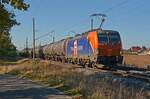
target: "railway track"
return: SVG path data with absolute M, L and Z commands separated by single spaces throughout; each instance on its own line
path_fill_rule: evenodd
M 67 67 L 65 68 L 70 68 L 70 66 L 76 69 L 82 69 L 83 71 L 86 70 L 94 72 L 108 72 L 112 73 L 112 75 L 124 77 L 129 78 L 137 79 L 148 82 L 150 83 L 150 70 L 148 69 L 142 68 L 132 67 L 128 65 L 119 64 L 117 65 L 109 65 L 105 66 L 107 65 L 97 64 L 98 65 L 94 68 L 91 68 L 86 66 L 86 68 L 83 68 L 82 66 L 75 64 L 68 63 L 64 63 L 53 61 L 50 62 L 53 64 L 62 66 L 64 65 Z
M 150 82 L 150 76 L 145 74 L 135 73 L 131 73 L 127 76 L 130 77 L 131 77 L 139 79 Z
M 150 70 L 145 68 L 132 67 L 128 65 L 120 64 L 116 64 L 118 65 L 110 65 L 108 69 L 108 66 L 103 65 L 103 67 L 97 69 L 103 69 L 107 71 L 112 72 L 113 75 L 116 75 L 125 77 L 137 79 L 149 82 L 150 84 Z
M 113 70 L 112 74 L 115 75 L 116 75 L 128 78 L 138 79 L 144 81 L 149 82 L 150 84 L 150 74 L 148 74 L 141 72 L 143 73 L 136 71 L 137 72 L 133 71 L 120 71 L 114 72 Z

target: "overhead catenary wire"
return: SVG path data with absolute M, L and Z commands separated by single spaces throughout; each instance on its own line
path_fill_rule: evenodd
M 122 0 L 124 1 L 120 2 L 113 6 L 103 11 L 103 13 L 107 13 L 113 10 L 115 10 L 115 9 L 128 3 L 130 0 Z
M 135 4 L 139 4 L 138 3 L 137 1 L 141 1 L 140 0 L 136 0 L 136 3 L 135 1 L 134 3 L 134 7 L 132 3 L 131 3 L 134 8 L 135 9 L 129 9 L 129 5 L 128 8 L 124 8 L 122 12 L 125 11 L 129 12 L 128 13 L 122 16 L 130 15 L 128 14 L 132 11 L 130 10 L 135 10 L 136 12 L 136 8 L 137 8 Z M 126 0 L 121 3 L 120 4 L 122 5 L 119 6 L 119 2 L 117 5 L 116 6 L 116 7 L 115 6 L 109 9 L 112 9 L 112 10 L 106 11 L 104 12 L 106 13 L 113 10 L 113 9 L 114 7 L 114 9 L 117 8 L 117 6 L 118 5 L 119 8 L 120 7 L 126 4 L 130 1 L 128 0 Z M 120 13 L 119 16 L 120 18 Z M 134 1 L 135 0 L 133 0 L 133 1 Z M 124 2 L 124 3 L 123 4 L 123 2 Z M 141 6 L 141 3 L 140 4 Z M 139 6 L 138 5 L 138 7 L 139 7 Z M 119 9 L 117 9 L 117 10 L 118 10 Z M 111 13 L 111 15 L 112 15 L 112 14 Z M 118 19 L 118 16 L 117 17 Z
M 131 15 L 133 15 L 135 12 L 139 12 L 139 10 L 136 9 L 141 8 L 141 7 L 143 8 L 144 7 L 143 5 L 146 4 L 145 2 L 144 3 L 143 2 L 141 3 L 141 2 L 137 2 L 137 1 L 140 1 L 140 0 L 136 0 L 136 2 L 134 2 L 134 6 L 132 6 L 133 7 L 133 9 L 124 9 L 124 11 L 126 11 L 127 12 L 127 14 L 123 15 L 123 18 L 121 18 L 121 15 L 119 14 L 119 16 L 117 16 L 117 19 L 113 21 L 118 21 L 118 20 L 121 21 L 122 19 L 129 18 Z M 108 8 L 108 10 L 105 10 L 105 14 L 106 12 L 109 12 L 113 10 L 115 10 L 115 9 L 118 10 L 117 8 L 127 4 L 129 2 L 129 0 L 125 0 L 109 8 Z M 112 14 L 111 15 L 108 15 L 108 13 L 107 14 L 109 18 L 110 16 L 112 16 Z M 140 4 L 140 5 L 136 6 L 137 4 Z M 109 9 L 111 9 L 109 10 Z M 132 4 L 133 5 L 133 4 Z M 104 11 L 103 11 L 104 12 Z M 111 20 L 112 21 L 112 20 Z M 112 23 L 111 24 L 112 24 Z
M 107 9 L 101 12 L 103 13 L 99 15 L 102 16 L 101 21 L 102 21 L 100 25 L 100 29 L 102 25 L 102 22 L 104 22 L 108 14 L 108 12 L 112 11 L 118 8 L 119 7 L 124 5 L 128 3 L 130 1 L 128 0 L 124 0 L 120 2 Z M 93 16 L 95 16 L 94 14 Z M 91 16 L 90 15 L 90 17 L 91 17 Z M 105 17 L 105 18 L 104 19 L 104 17 Z
M 51 34 L 52 37 L 52 33 L 56 32 L 54 30 L 50 32 L 40 36 L 35 39 L 36 40 L 38 40 Z M 53 35 L 54 37 L 54 34 Z
M 129 2 L 129 0 L 123 0 L 122 2 L 120 2 L 115 5 L 103 11 L 102 13 L 107 13 L 119 7 L 124 5 L 125 4 Z M 67 28 L 62 31 L 66 31 L 66 30 L 68 31 L 71 30 L 72 28 L 75 28 L 75 27 L 81 27 L 82 24 L 83 24 L 84 22 L 87 22 L 87 19 L 88 19 L 89 22 L 90 18 L 87 18 L 86 20 L 80 21 L 80 22 L 71 26 L 71 27 Z
M 137 14 L 141 14 L 141 12 L 139 8 L 143 7 L 142 8 L 143 10 L 145 6 L 143 6 L 147 3 L 143 2 L 145 3 L 141 2 L 143 3 L 139 3 L 139 5 L 137 6 L 134 5 L 132 9 L 129 9 L 125 10 L 127 14 L 125 15 L 123 15 L 123 17 L 120 16 L 113 20 L 110 21 L 114 21 L 113 22 L 114 25 L 114 22 L 124 20 L 125 19 L 132 18 L 130 17 L 136 14 L 137 16 Z M 138 2 L 135 3 L 138 4 Z M 139 0 L 139 1 L 140 1 L 141 0 Z
M 90 20 L 88 19 L 90 18 L 85 18 L 87 19 L 82 20 L 79 22 L 73 25 L 72 25 L 69 27 L 63 30 L 64 31 L 69 31 L 76 27 L 78 27 L 84 24 L 81 23 L 84 23 Z

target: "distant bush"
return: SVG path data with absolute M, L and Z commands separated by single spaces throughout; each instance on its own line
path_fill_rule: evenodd
M 19 52 L 19 56 L 21 57 L 25 57 L 26 58 L 30 56 L 30 54 L 26 52 Z

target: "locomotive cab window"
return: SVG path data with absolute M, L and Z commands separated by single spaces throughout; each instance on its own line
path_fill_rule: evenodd
M 98 37 L 99 44 L 107 44 L 108 42 L 108 35 L 104 33 L 105 34 L 100 33 L 99 32 Z
M 109 37 L 111 43 L 113 44 L 120 43 L 120 36 L 117 34 L 110 34 Z

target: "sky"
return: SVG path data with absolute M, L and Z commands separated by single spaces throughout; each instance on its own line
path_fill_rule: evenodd
M 67 37 L 67 36 L 70 31 L 70 35 L 73 36 L 76 34 L 79 34 L 84 32 L 90 30 L 90 15 L 96 13 L 103 13 L 107 15 L 106 20 L 103 26 L 103 29 L 115 30 L 120 32 L 121 38 L 122 38 L 123 48 L 129 48 L 132 46 L 143 46 L 150 47 L 150 8 L 149 3 L 150 5 L 150 0 L 26 0 L 24 1 L 30 4 L 30 8 L 26 11 L 21 12 L 23 11 L 14 10 L 16 17 L 17 21 L 21 23 L 21 25 L 13 27 L 11 31 L 12 40 L 15 45 L 16 45 L 18 49 L 23 49 L 25 46 L 26 38 L 28 38 L 29 43 L 29 47 L 32 47 L 32 20 L 34 16 L 36 25 L 36 27 L 35 32 L 36 30 L 36 38 L 37 38 L 48 33 L 50 34 L 38 40 L 36 40 L 36 45 L 43 44 L 47 44 L 52 42 L 52 35 L 56 36 L 55 37 L 55 41 L 60 40 Z M 100 19 L 96 18 L 94 18 L 94 27 L 96 28 L 98 27 L 100 23 Z M 51 31 L 55 31 L 55 34 L 51 33 Z

